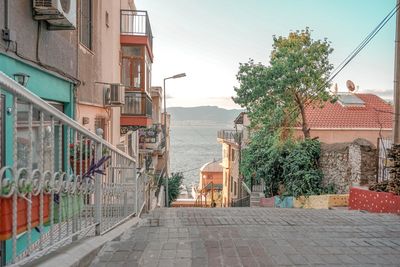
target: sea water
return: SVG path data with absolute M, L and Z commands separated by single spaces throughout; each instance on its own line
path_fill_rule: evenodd
M 189 187 L 189 191 L 193 184 L 197 185 L 199 183 L 200 169 L 204 164 L 214 160 L 220 160 L 222 157 L 222 145 L 217 142 L 217 132 L 222 129 L 232 129 L 232 125 L 226 124 L 219 124 L 214 122 L 200 121 L 171 121 L 170 138 L 170 156 L 171 172 L 182 172 L 184 176 L 183 184 Z

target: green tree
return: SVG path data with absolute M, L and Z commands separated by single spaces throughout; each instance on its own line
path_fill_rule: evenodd
M 180 191 L 180 187 L 184 178 L 183 173 L 179 172 L 177 173 L 171 173 L 171 177 L 169 177 L 168 182 L 168 188 L 169 206 L 175 200 L 176 200 L 179 195 Z
M 266 66 L 260 63 L 255 63 L 252 59 L 248 63 L 240 64 L 237 76 L 239 87 L 235 87 L 236 97 L 233 98 L 236 103 L 247 109 L 253 125 L 262 125 L 274 131 L 280 128 L 291 128 L 300 120 L 305 139 L 310 138 L 310 132 L 305 111 L 306 105 L 319 106 L 331 98 L 326 89 L 330 87 L 329 77 L 333 66 L 329 61 L 329 56 L 333 50 L 327 40 L 312 40 L 310 30 L 307 28 L 301 31 L 290 32 L 288 37 L 273 37 L 273 48 L 270 58 L 270 65 Z

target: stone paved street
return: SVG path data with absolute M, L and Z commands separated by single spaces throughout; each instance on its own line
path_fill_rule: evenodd
M 176 266 L 292 266 L 296 265 L 311 266 L 400 266 L 400 216 L 372 214 L 354 211 L 340 210 L 273 209 L 261 208 L 227 208 L 223 209 L 179 208 L 175 209 L 158 209 L 143 219 L 138 227 L 130 229 L 121 239 L 108 243 L 93 262 L 91 266 Z

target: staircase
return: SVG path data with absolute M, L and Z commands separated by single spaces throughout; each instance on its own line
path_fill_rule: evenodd
M 250 207 L 259 207 L 260 205 L 260 198 L 263 197 L 264 194 L 261 192 L 251 192 L 250 197 Z
M 259 207 L 260 205 L 260 198 L 264 196 L 265 183 L 262 179 L 259 183 L 255 184 L 252 185 L 252 189 L 250 195 L 250 207 Z

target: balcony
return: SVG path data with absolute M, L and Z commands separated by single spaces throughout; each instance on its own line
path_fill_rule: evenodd
M 242 137 L 242 131 L 230 130 L 219 130 L 217 134 L 217 138 L 219 142 L 224 142 L 237 143 L 237 144 L 241 143 Z
M 131 10 L 121 10 L 121 44 L 130 45 L 146 45 L 148 51 L 152 58 L 153 38 L 150 21 L 148 16 L 147 11 Z
M 142 92 L 125 92 L 125 103 L 121 110 L 121 128 L 125 126 L 129 126 L 148 127 L 152 124 L 152 101 L 150 97 L 146 93 Z

